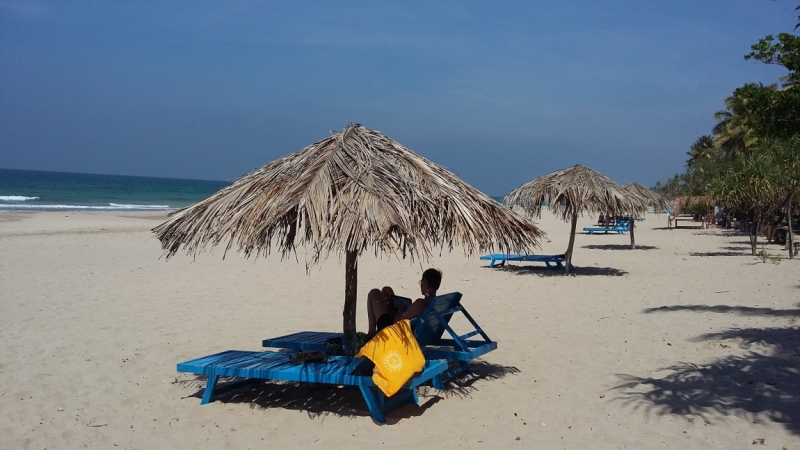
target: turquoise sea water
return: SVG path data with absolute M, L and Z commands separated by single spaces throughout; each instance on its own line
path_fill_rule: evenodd
M 36 171 L 0 169 L 0 211 L 73 210 L 169 210 L 179 208 L 202 200 L 230 183 L 222 181 L 195 180 L 160 178 Z

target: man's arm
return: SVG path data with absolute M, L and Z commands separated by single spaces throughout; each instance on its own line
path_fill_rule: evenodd
M 421 298 L 414 301 L 410 307 L 401 313 L 396 316 L 395 322 L 406 319 L 411 319 L 415 318 L 419 316 L 424 312 L 428 305 L 428 300 Z

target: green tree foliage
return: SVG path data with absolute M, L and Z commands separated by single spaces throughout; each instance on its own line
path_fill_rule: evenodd
M 754 59 L 758 60 L 766 64 L 776 64 L 785 68 L 790 72 L 784 78 L 786 85 L 791 86 L 796 85 L 800 80 L 798 73 L 798 69 L 800 69 L 800 36 L 796 36 L 789 33 L 779 33 L 777 43 L 772 35 L 767 36 L 751 47 L 752 51 L 744 56 L 745 60 Z
M 749 83 L 734 91 L 734 94 L 725 100 L 726 109 L 716 112 L 714 116 L 718 123 L 713 129 L 715 144 L 723 150 L 729 160 L 733 160 L 737 155 L 746 151 L 758 142 L 759 136 L 765 135 L 761 132 L 765 127 L 761 124 L 766 121 L 759 117 L 764 109 L 771 105 L 775 95 L 778 91 L 777 85 L 764 86 L 760 83 Z
M 753 128 L 756 135 L 788 138 L 800 133 L 800 75 L 798 71 L 800 67 L 800 37 L 787 33 L 779 33 L 777 43 L 773 36 L 767 36 L 751 47 L 752 51 L 744 56 L 746 60 L 755 59 L 767 64 L 774 64 L 782 66 L 788 70 L 788 74 L 782 77 L 783 85 L 781 90 L 760 89 L 750 83 L 734 91 L 734 96 L 738 98 L 740 108 L 738 112 L 746 117 L 748 124 Z
M 757 237 L 772 220 L 776 213 L 783 208 L 787 208 L 787 217 L 791 217 L 791 207 L 800 189 L 800 137 L 796 136 L 790 139 L 765 139 L 751 152 L 739 155 L 727 170 L 714 176 L 708 185 L 708 195 L 718 204 L 743 215 L 750 223 L 749 231 L 752 254 L 756 255 Z M 790 246 L 790 257 L 793 257 Z
M 717 149 L 714 143 L 712 135 L 704 135 L 697 139 L 693 144 L 687 154 L 689 158 L 686 163 L 687 171 L 697 166 L 701 166 L 706 162 L 712 160 L 717 152 Z
M 752 253 L 755 257 L 757 251 L 757 239 L 769 221 L 769 216 L 774 213 L 780 203 L 781 195 L 775 161 L 773 154 L 760 152 L 738 156 L 732 167 L 712 179 L 708 186 L 708 194 L 716 203 L 745 216 L 750 224 L 748 228 Z

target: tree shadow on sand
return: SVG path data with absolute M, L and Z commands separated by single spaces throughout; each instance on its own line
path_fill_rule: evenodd
M 720 248 L 727 250 L 733 251 L 750 252 L 751 248 L 750 246 L 723 246 Z
M 750 256 L 744 252 L 736 251 L 719 251 L 717 252 L 690 252 L 689 255 L 692 256 L 706 257 L 727 256 Z
M 684 311 L 699 312 L 709 312 L 725 314 L 731 313 L 735 313 L 742 316 L 762 316 L 785 317 L 800 317 L 800 302 L 795 309 L 777 309 L 766 307 L 730 306 L 726 305 L 682 305 L 664 306 L 656 308 L 648 308 L 641 311 L 646 314 Z
M 242 386 L 227 392 L 216 396 L 211 400 L 226 403 L 247 403 L 254 409 L 282 408 L 306 412 L 309 418 L 323 418 L 330 415 L 352 418 L 370 416 L 369 410 L 358 387 L 323 384 L 300 383 L 265 380 L 251 380 L 247 382 L 237 378 L 225 384 L 219 383 L 217 388 L 224 391 L 226 384 L 238 384 Z M 427 383 L 418 388 L 419 406 L 409 403 L 386 412 L 386 424 L 393 424 L 405 419 L 422 415 L 424 411 L 449 396 L 470 397 L 472 393 L 480 389 L 475 384 L 483 380 L 497 380 L 520 372 L 516 367 L 493 364 L 481 360 L 470 362 L 474 374 L 460 376 L 446 383 L 447 390 L 441 391 L 434 388 Z M 202 399 L 207 377 L 202 375 L 193 375 L 189 378 L 175 382 L 183 386 L 199 390 L 187 397 Z
M 544 266 L 522 266 L 510 265 L 507 263 L 503 266 L 495 266 L 494 268 L 484 267 L 493 271 L 499 271 L 508 272 L 517 275 L 537 275 L 542 277 L 559 276 L 565 276 L 565 270 L 555 268 L 549 269 Z M 609 267 L 603 267 L 591 266 L 581 267 L 575 266 L 569 276 L 623 276 L 629 273 L 626 271 Z
M 626 244 L 592 244 L 583 246 L 581 247 L 587 249 L 610 250 L 654 250 L 659 248 L 655 246 L 637 245 L 635 249 L 632 249 L 630 245 Z
M 635 409 L 644 408 L 646 414 L 698 416 L 709 422 L 716 417 L 735 416 L 749 421 L 764 418 L 782 424 L 791 434 L 800 435 L 800 383 L 796 383 L 800 375 L 800 329 L 791 318 L 789 328 L 732 328 L 721 332 L 704 334 L 692 340 L 696 342 L 713 342 L 723 348 L 738 347 L 748 352 L 744 355 L 729 355 L 705 364 L 683 362 L 657 370 L 667 374 L 661 378 L 616 374 L 621 383 L 614 387 L 621 395 L 615 400 Z M 794 317 L 800 314 L 800 309 L 777 310 L 769 308 L 752 308 L 725 306 L 688 305 L 647 309 L 644 313 L 682 311 L 709 312 Z

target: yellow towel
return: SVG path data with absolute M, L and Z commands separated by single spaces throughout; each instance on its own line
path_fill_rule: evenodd
M 394 325 L 384 328 L 362 347 L 356 357 L 368 357 L 375 365 L 375 369 L 372 379 L 379 389 L 387 396 L 392 396 L 416 373 L 421 371 L 425 363 L 424 357 L 411 329 L 409 320 L 402 320 Z

